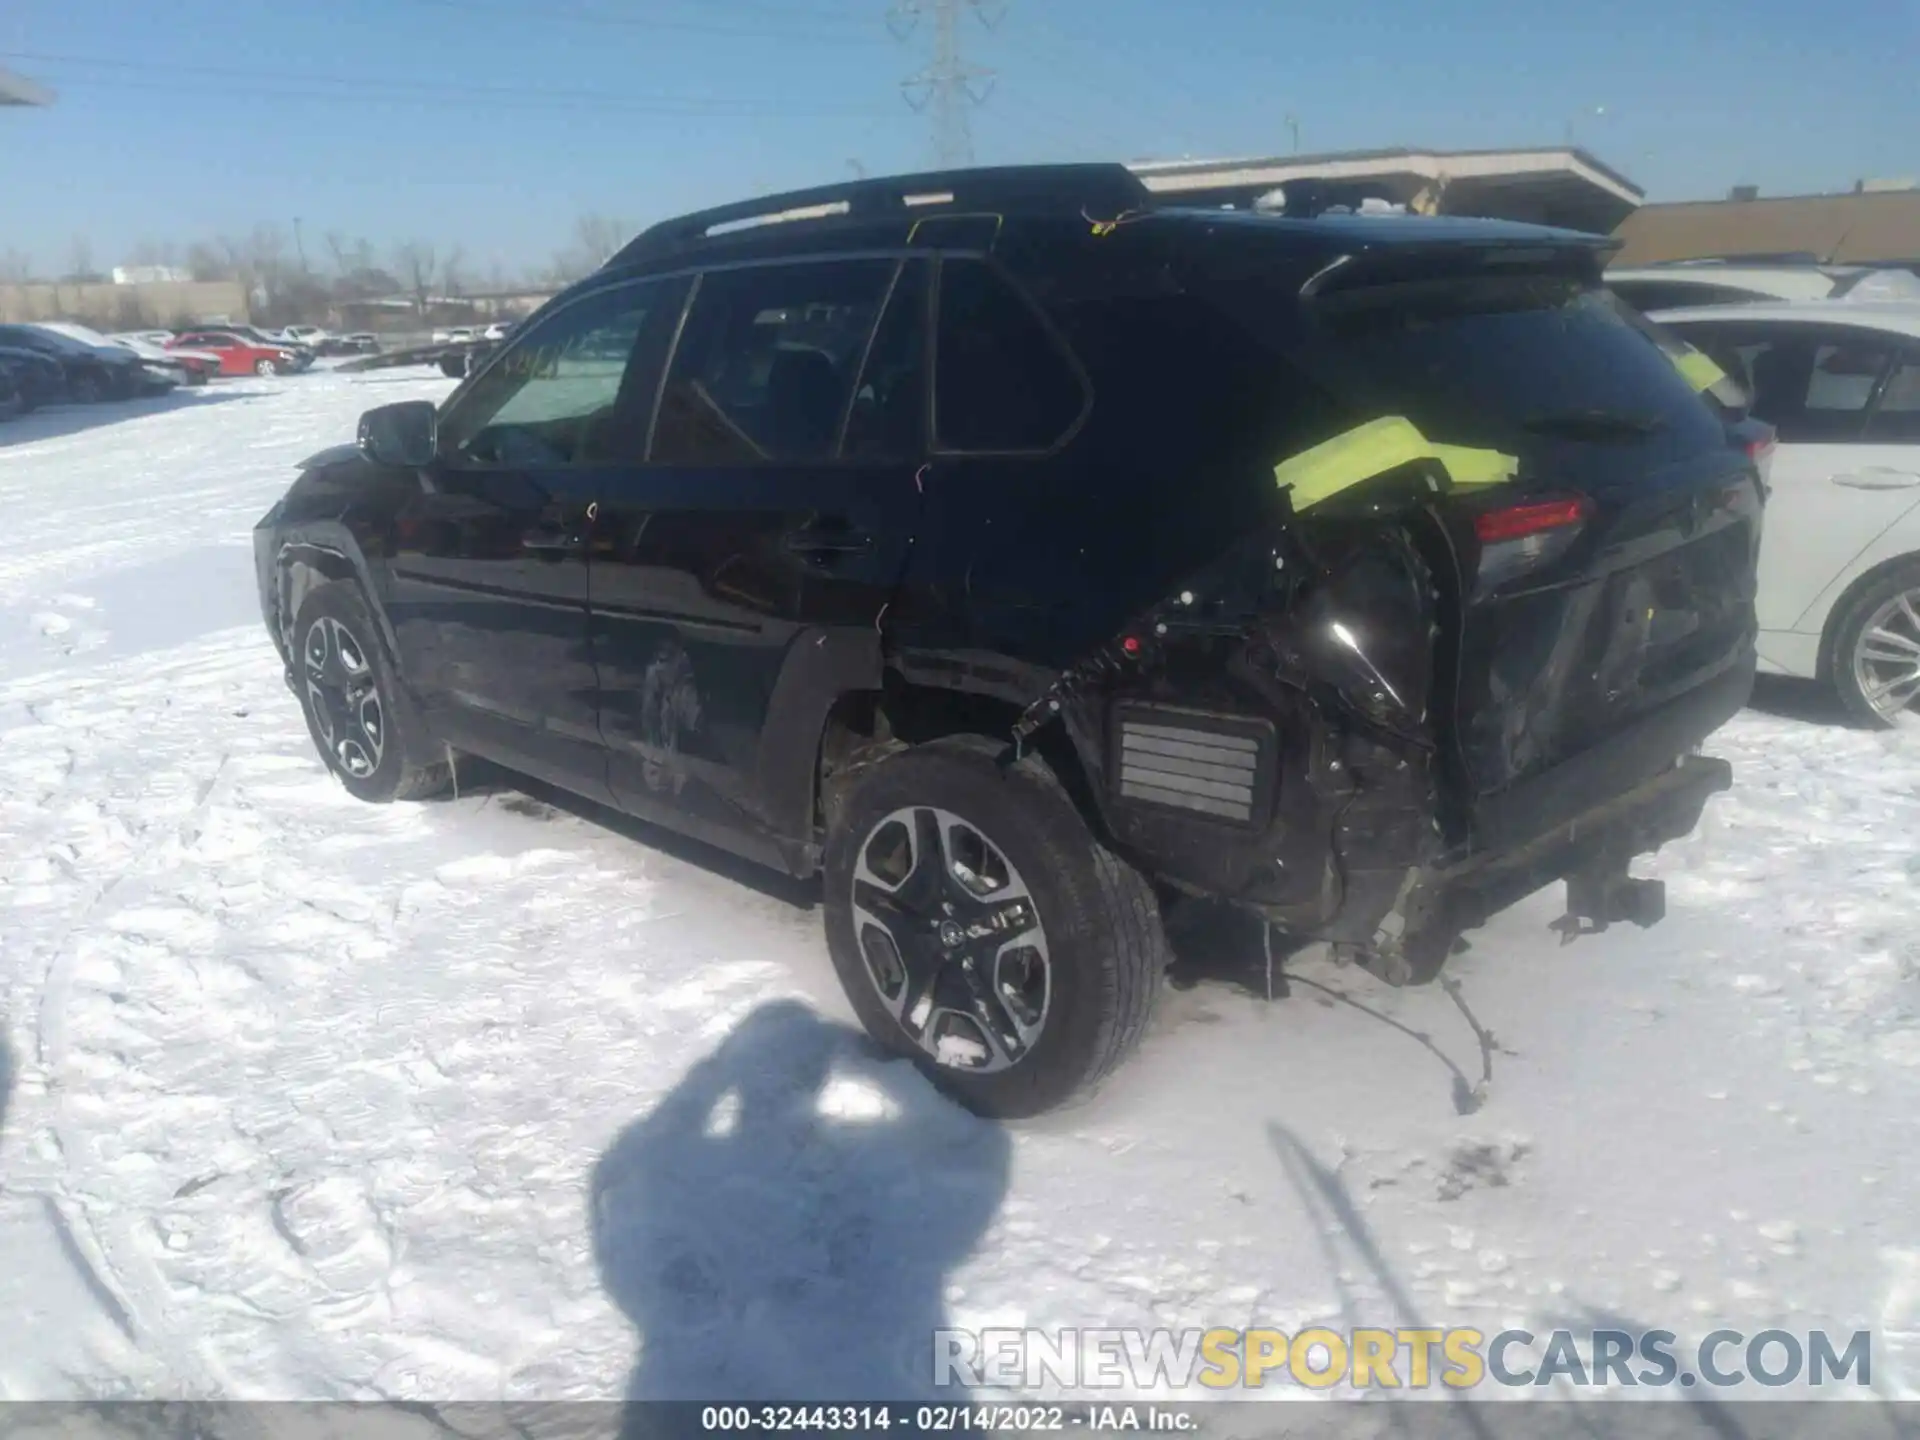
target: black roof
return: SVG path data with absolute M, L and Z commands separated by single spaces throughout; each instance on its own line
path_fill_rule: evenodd
M 1344 193 L 1306 180 L 1287 187 L 1287 215 L 1164 204 L 1126 166 L 1115 164 L 978 168 L 865 179 L 760 197 L 661 221 L 633 239 L 607 262 L 602 273 L 717 257 L 742 258 L 862 247 L 893 248 L 926 221 L 988 215 L 1007 220 L 1085 221 L 1090 228 L 1112 221 L 1254 229 L 1314 252 L 1346 252 L 1440 244 L 1603 249 L 1616 243 L 1606 237 L 1514 222 L 1457 217 L 1325 213 Z

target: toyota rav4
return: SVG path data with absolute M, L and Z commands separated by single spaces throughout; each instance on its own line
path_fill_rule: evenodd
M 1290 195 L 1285 214 L 1161 208 L 1121 166 L 984 170 L 861 182 L 726 207 L 658 224 L 520 328 L 440 405 L 410 401 L 367 412 L 356 442 L 314 456 L 255 531 L 263 615 L 318 750 L 351 794 L 372 802 L 436 795 L 469 754 L 822 884 L 827 945 L 852 1004 L 871 1031 L 983 1113 L 1031 1115 L 1087 1090 L 1142 1034 L 1168 959 L 1161 905 L 1182 893 L 1230 901 L 1294 941 L 1324 941 L 1395 985 L 1432 979 L 1460 934 L 1529 893 L 1565 881 L 1567 933 L 1660 918 L 1664 894 L 1630 862 L 1689 830 L 1731 772 L 1700 745 L 1747 700 L 1755 663 L 1754 569 L 1765 495 L 1753 454 L 1710 393 L 1723 379 L 1603 290 L 1605 239 L 1506 223 L 1337 213 Z

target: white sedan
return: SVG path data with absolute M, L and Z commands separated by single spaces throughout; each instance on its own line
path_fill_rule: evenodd
M 1706 353 L 1752 396 L 1751 412 L 1777 430 L 1760 566 L 1759 643 L 1762 670 L 1828 682 L 1856 718 L 1884 727 L 1920 711 L 1920 305 L 1808 301 L 1710 306 L 1657 312 L 1650 317 Z

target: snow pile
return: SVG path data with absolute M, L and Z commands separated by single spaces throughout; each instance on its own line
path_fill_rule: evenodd
M 1920 1218 L 1911 1198 L 1920 1116 L 1920 950 L 1912 924 L 1920 861 L 1920 741 L 1750 711 L 1714 742 L 1739 775 L 1698 832 L 1652 864 L 1670 884 L 1669 920 L 1558 946 L 1542 894 L 1480 931 L 1449 971 L 1490 1040 L 1484 1094 L 1482 1042 L 1441 987 L 1395 992 L 1309 955 L 1290 966 L 1288 997 L 1270 1005 L 1221 978 L 1170 993 L 1141 1053 L 1090 1106 L 1009 1132 L 959 1113 L 849 1030 L 807 892 L 634 824 L 497 787 L 427 806 L 360 807 L 321 772 L 257 619 L 246 534 L 301 456 L 344 435 L 367 404 L 446 391 L 447 382 L 317 375 L 238 385 L 81 431 L 58 411 L 0 429 L 0 490 L 14 535 L 0 563 L 0 1010 L 13 1070 L 0 1141 L 0 1396 L 575 1398 L 623 1394 L 911 1386 L 912 1337 L 935 1326 L 1477 1326 L 1622 1323 L 1675 1330 L 1875 1327 L 1877 1379 L 1920 1392 Z M 1257 936 L 1225 930 L 1217 943 L 1253 960 Z

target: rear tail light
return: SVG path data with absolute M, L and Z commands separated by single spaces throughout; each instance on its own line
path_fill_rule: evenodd
M 1592 512 L 1591 502 L 1584 497 L 1561 497 L 1524 503 L 1476 513 L 1472 524 L 1480 544 L 1477 591 L 1483 595 L 1519 577 L 1543 567 L 1564 554 L 1581 533 Z
M 1484 545 L 1522 539 L 1583 524 L 1591 507 L 1585 499 L 1576 497 L 1514 506 L 1483 512 L 1475 516 L 1475 531 Z

